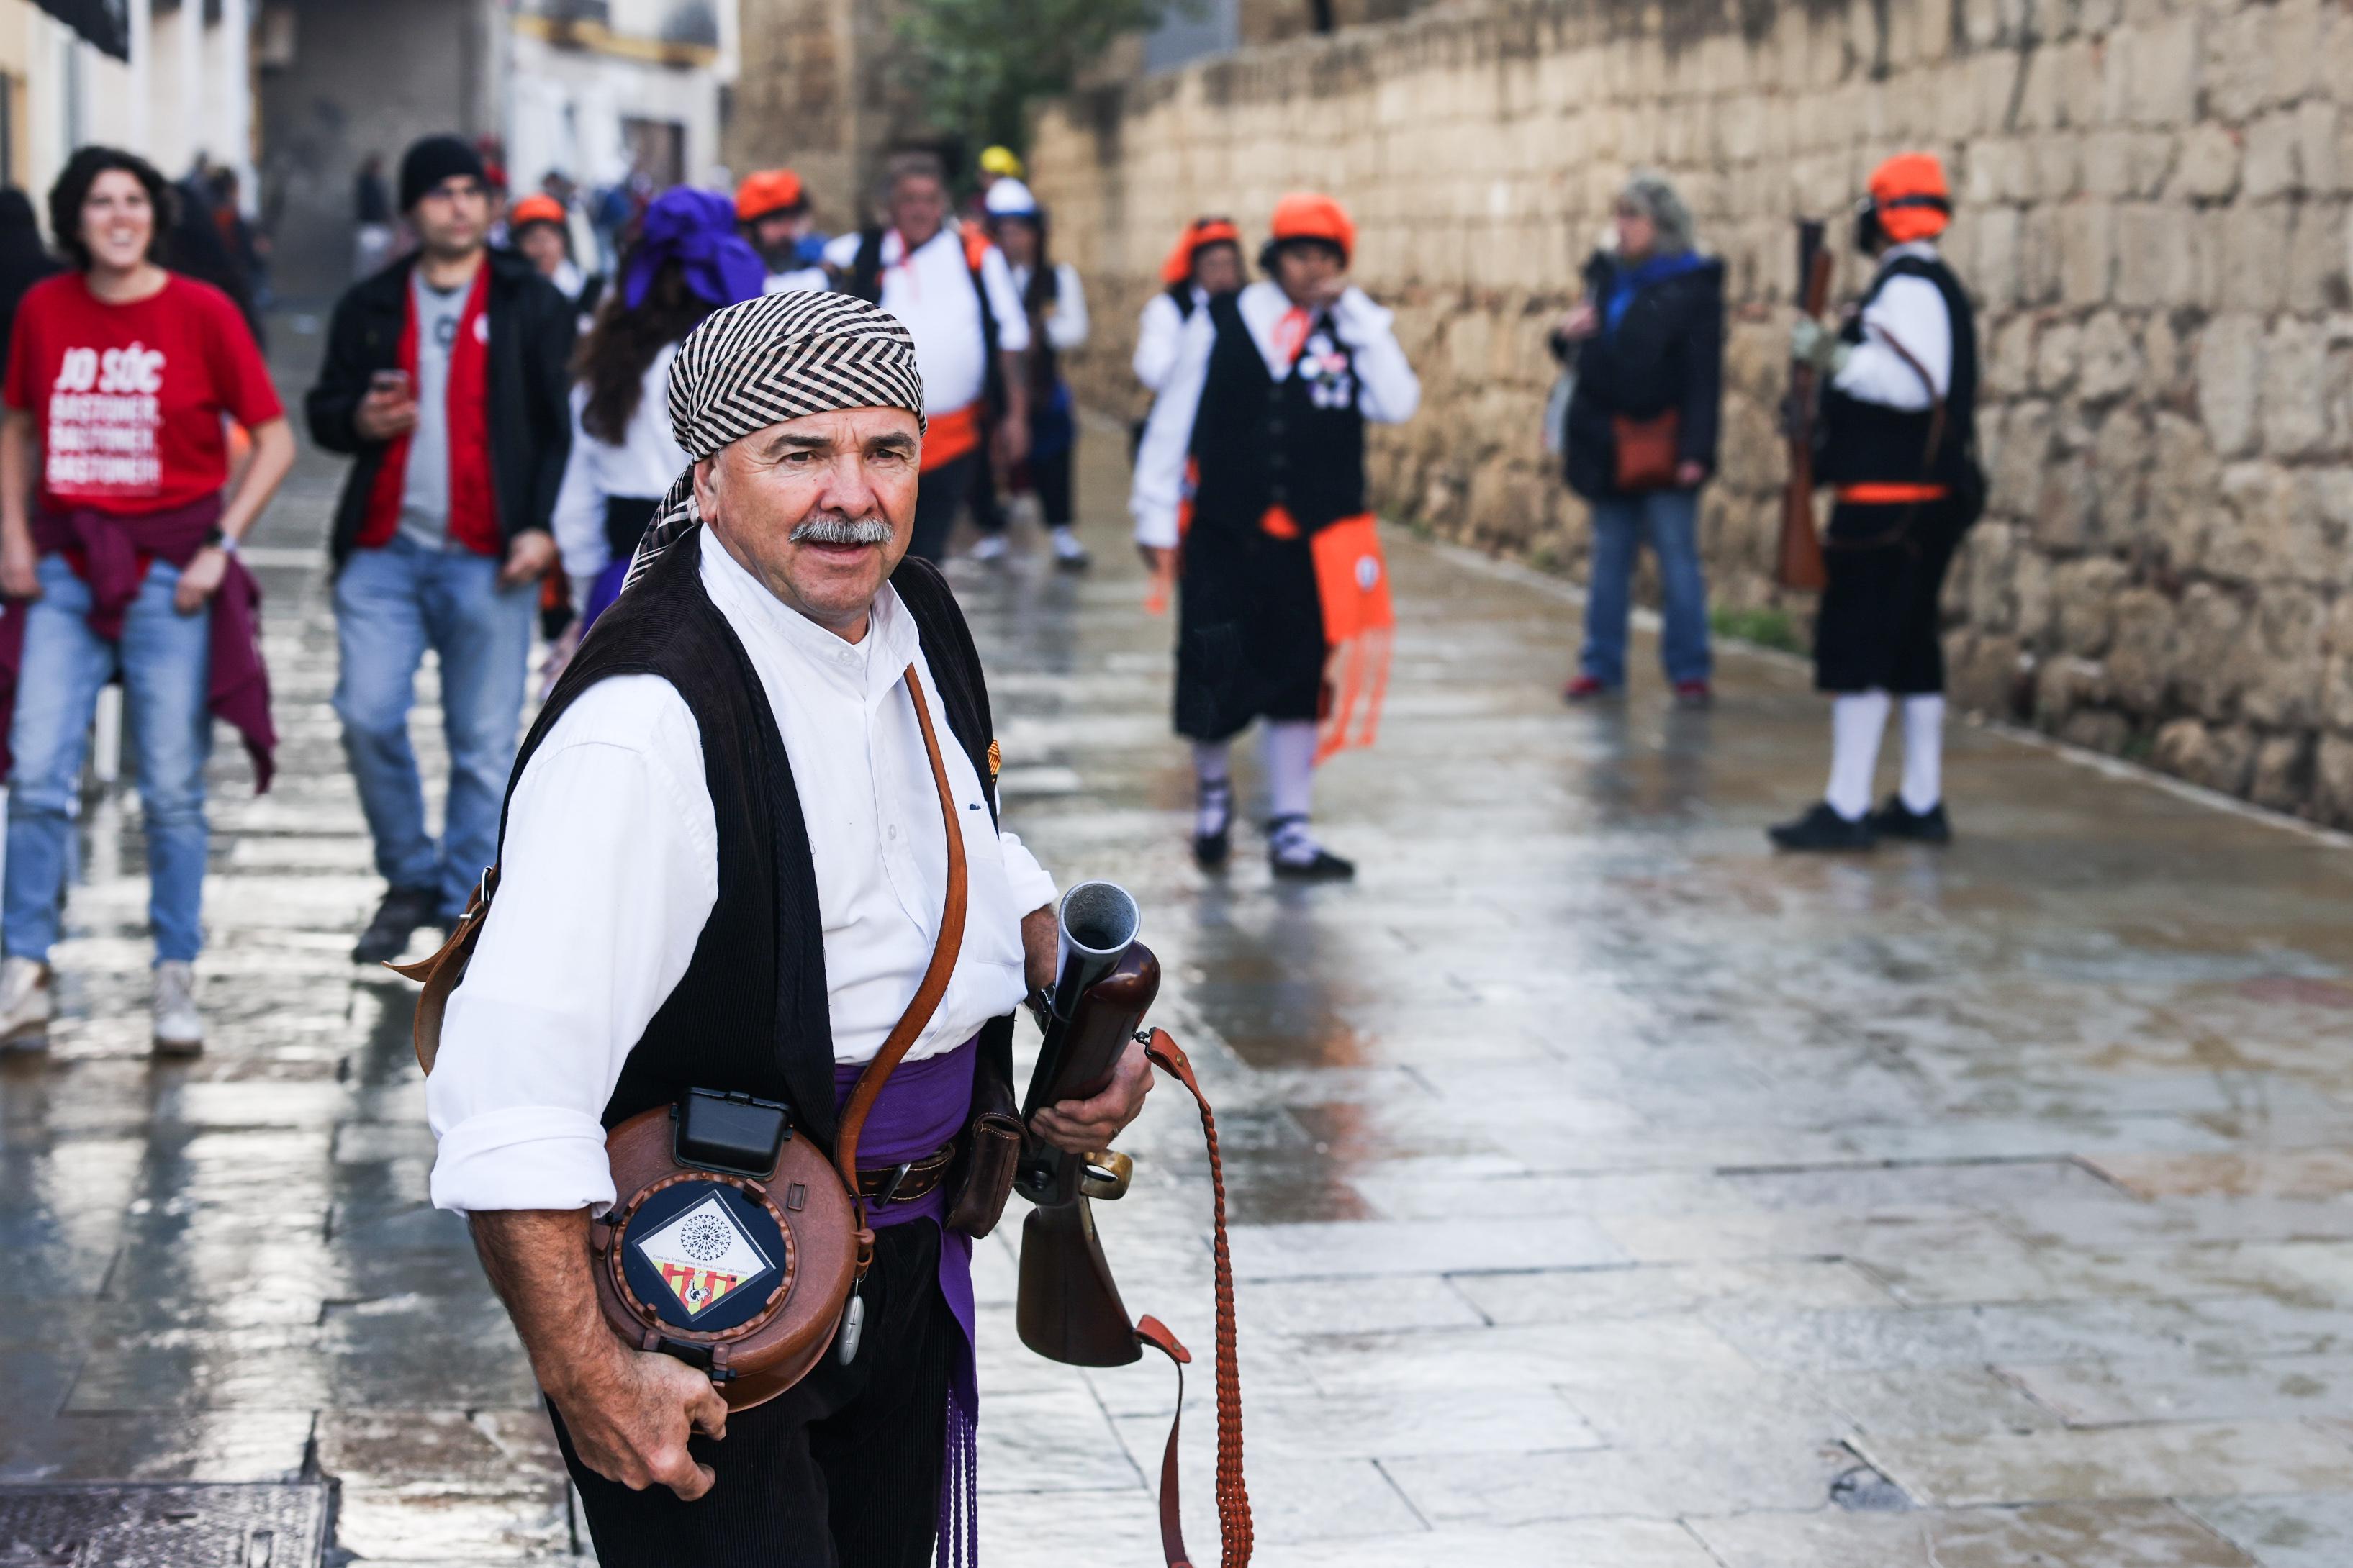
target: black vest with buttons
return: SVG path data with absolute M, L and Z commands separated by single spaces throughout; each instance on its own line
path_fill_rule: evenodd
M 561 714 L 596 680 L 644 672 L 667 679 L 683 697 L 697 723 L 717 837 L 718 895 L 686 970 L 631 1050 L 602 1118 L 607 1128 L 699 1087 L 751 1093 L 791 1105 L 795 1129 L 829 1148 L 835 1123 L 832 1043 L 820 909 L 809 839 L 782 736 L 746 648 L 701 584 L 700 549 L 721 547 L 699 529 L 676 541 L 596 622 L 535 720 L 514 763 L 507 797 Z M 891 580 L 917 625 L 925 664 L 941 696 L 945 728 L 971 760 L 994 818 L 997 803 L 987 753 L 991 736 L 988 699 L 976 650 L 952 592 L 935 567 L 910 555 Z M 981 1050 L 1010 1083 L 1011 1016 L 984 1026 Z
M 1952 363 L 1941 436 L 1933 452 L 1934 416 L 1930 409 L 1899 409 L 1855 398 L 1825 384 L 1820 402 L 1821 450 L 1816 465 L 1817 479 L 1825 483 L 1932 483 L 1964 489 L 1973 482 L 1976 449 L 1974 411 L 1979 373 L 1972 306 L 1956 277 L 1939 259 L 1901 255 L 1885 264 L 1841 335 L 1851 343 L 1862 341 L 1862 308 L 1867 308 L 1894 277 L 1925 279 L 1940 291 L 1951 322 Z
M 1306 532 L 1366 510 L 1364 426 L 1351 353 L 1334 334 L 1327 316 L 1316 319 L 1289 374 L 1277 381 L 1240 313 L 1238 293 L 1226 293 L 1208 301 L 1216 334 L 1190 447 L 1199 472 L 1194 510 L 1195 527 L 1256 529 L 1268 507 L 1282 505 Z

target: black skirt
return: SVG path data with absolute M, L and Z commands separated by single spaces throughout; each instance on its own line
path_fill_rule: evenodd
M 1197 516 L 1185 542 L 1180 592 L 1175 721 L 1177 734 L 1198 741 L 1227 740 L 1257 718 L 1314 721 L 1322 713 L 1326 647 L 1311 546 L 1307 539 L 1277 540 L 1257 526 Z
M 1942 588 L 1960 541 L 1971 519 L 1967 509 L 1948 501 L 1913 506 L 1839 504 L 1832 512 L 1824 550 L 1828 580 L 1819 606 L 1814 646 L 1817 689 L 1836 694 L 1883 689 L 1901 696 L 1940 693 L 1946 683 L 1940 630 Z

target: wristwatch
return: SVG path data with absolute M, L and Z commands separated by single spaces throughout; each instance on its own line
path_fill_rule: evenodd
M 207 529 L 204 540 L 205 545 L 217 549 L 227 555 L 234 556 L 237 552 L 237 542 L 235 537 L 228 535 L 219 525 L 216 524 Z

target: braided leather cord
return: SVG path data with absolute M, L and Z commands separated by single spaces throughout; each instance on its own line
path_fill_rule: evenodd
M 1163 1028 L 1154 1027 L 1146 1047 L 1149 1059 L 1178 1079 L 1197 1100 L 1203 1126 L 1212 1177 L 1215 1298 L 1215 1377 L 1218 1422 L 1216 1492 L 1224 1568 L 1246 1568 L 1253 1552 L 1253 1527 L 1243 1468 L 1243 1443 L 1234 1293 L 1221 1156 L 1213 1112 L 1183 1051 Z M 1182 1539 L 1177 1482 L 1177 1440 L 1182 1411 L 1183 1367 L 1192 1357 L 1159 1321 L 1145 1315 L 1136 1325 L 1137 1338 L 1161 1351 L 1178 1365 L 1179 1404 L 1164 1454 L 1160 1506 L 1164 1552 L 1168 1568 L 1191 1568 Z

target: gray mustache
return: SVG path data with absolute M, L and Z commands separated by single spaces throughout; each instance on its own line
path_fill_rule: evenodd
M 820 514 L 805 519 L 790 534 L 789 542 L 794 543 L 811 542 L 833 545 L 882 545 L 888 543 L 893 535 L 890 523 L 879 518 L 852 519 L 839 514 Z

